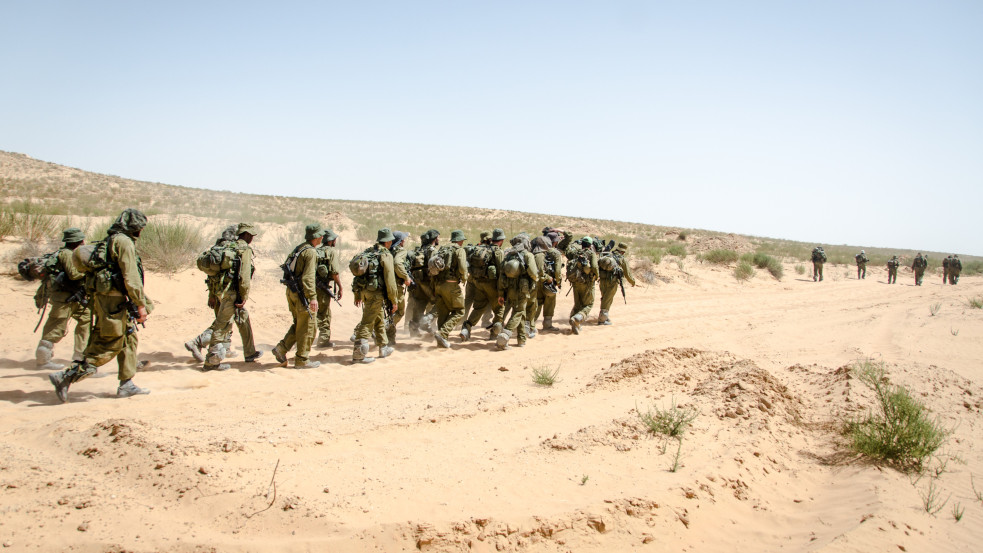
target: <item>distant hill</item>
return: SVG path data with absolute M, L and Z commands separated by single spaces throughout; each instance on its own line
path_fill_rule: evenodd
M 0 208 L 10 212 L 22 212 L 32 207 L 53 215 L 100 217 L 114 216 L 126 207 L 137 207 L 149 215 L 186 215 L 224 221 L 240 220 L 286 224 L 330 220 L 333 214 L 340 214 L 354 222 L 359 240 L 373 241 L 378 228 L 388 226 L 419 235 L 430 227 L 448 232 L 453 228 L 462 228 L 472 240 L 482 230 L 500 226 L 511 236 L 523 231 L 536 235 L 547 225 L 569 229 L 578 234 L 587 234 L 631 242 L 634 255 L 659 260 L 665 255 L 683 256 L 715 249 L 732 249 L 742 253 L 757 250 L 789 260 L 807 261 L 813 244 L 692 229 L 504 210 L 404 203 L 314 199 L 205 190 L 105 175 L 34 159 L 23 154 L 0 151 L 0 187 L 4 192 Z M 865 246 L 831 245 L 826 248 L 832 262 L 851 263 L 853 255 Z M 909 258 L 914 252 L 865 247 L 875 264 L 895 254 Z M 934 262 L 946 256 L 940 252 L 927 252 Z M 978 259 L 967 255 L 966 260 Z

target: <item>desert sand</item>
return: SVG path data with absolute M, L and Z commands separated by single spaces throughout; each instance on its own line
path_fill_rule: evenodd
M 560 333 L 542 333 L 525 346 L 498 353 L 483 330 L 465 345 L 455 339 L 449 352 L 401 331 L 395 355 L 368 365 L 352 365 L 349 336 L 359 314 L 347 296 L 333 308 L 335 349 L 314 350 L 321 368 L 305 371 L 277 367 L 269 352 L 290 324 L 275 258 L 260 256 L 250 308 L 257 344 L 268 353 L 256 364 L 244 364 L 237 334 L 231 371 L 202 374 L 182 345 L 211 323 L 201 274 L 191 268 L 171 276 L 149 273 L 145 287 L 157 306 L 139 337 L 141 357 L 151 364 L 135 378 L 151 395 L 116 400 L 115 362 L 102 368 L 107 378 L 92 378 L 72 386 L 69 404 L 59 404 L 47 379 L 34 365 L 34 285 L 8 276 L 0 277 L 0 543 L 8 551 L 701 551 L 975 551 L 983 534 L 983 504 L 972 489 L 983 491 L 983 440 L 980 410 L 983 397 L 983 311 L 968 308 L 966 298 L 983 294 L 983 278 L 965 276 L 957 286 L 944 286 L 934 273 L 917 288 L 910 270 L 901 270 L 897 284 L 887 285 L 885 269 L 876 266 L 859 282 L 852 266 L 827 266 L 827 280 L 816 284 L 787 264 L 782 282 L 761 271 L 747 283 L 737 283 L 730 268 L 664 259 L 653 284 L 629 288 L 627 306 L 619 297 L 612 310 L 613 326 L 595 326 L 596 309 L 581 335 L 572 336 L 562 315 Z M 867 356 L 884 362 L 892 380 L 908 387 L 954 432 L 930 470 L 919 479 L 850 455 L 840 430 L 844 421 L 874 406 L 872 393 L 849 377 L 849 365 Z M 674 402 L 700 411 L 682 440 L 675 472 L 676 443 L 647 432 L 637 413 Z M 536 367 L 559 368 L 559 382 L 549 388 L 534 384 L 530 375 Z M 933 517 L 922 505 L 930 484 L 949 502 Z M 56 346 L 56 359 L 68 362 L 72 347 L 68 337 Z M 567 314 L 573 301 L 561 295 L 557 314 Z M 959 522 L 952 513 L 956 504 L 965 511 Z

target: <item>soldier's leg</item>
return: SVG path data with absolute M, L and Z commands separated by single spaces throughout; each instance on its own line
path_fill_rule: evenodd
M 552 321 L 555 314 L 556 302 L 556 295 L 544 294 L 542 302 L 543 330 L 553 330 L 557 327 L 553 326 Z
M 204 366 L 205 370 L 219 368 L 226 354 L 226 344 L 229 340 L 232 326 L 232 319 L 235 313 L 235 292 L 221 294 L 218 298 L 219 303 L 216 312 L 216 317 L 211 327 L 212 335 L 207 345 L 208 349 Z M 228 364 L 223 367 L 228 369 Z
M 316 329 L 317 343 L 318 347 L 325 347 L 330 341 L 330 322 L 331 318 L 330 307 L 331 298 L 329 294 L 320 288 L 317 288 L 316 293 L 318 304 L 318 309 L 316 315 Z
M 468 328 L 476 326 L 480 323 L 483 313 L 492 306 L 492 301 L 497 306 L 497 292 L 495 298 L 489 297 L 489 287 L 483 282 L 480 284 L 476 284 L 472 301 L 471 309 L 466 318 L 465 324 Z
M 447 311 L 446 319 L 440 327 L 440 332 L 444 339 L 448 338 L 452 330 L 462 321 L 464 314 L 464 300 L 463 293 L 459 284 L 455 283 L 445 283 L 441 286 L 442 290 L 441 295 Z
M 79 361 L 84 359 L 84 350 L 88 342 L 92 327 L 91 310 L 87 307 L 84 308 L 76 304 L 73 316 L 76 321 L 76 326 L 74 334 L 74 342 L 73 361 Z
M 370 362 L 375 359 L 365 356 L 369 351 L 369 342 L 374 336 L 377 328 L 385 325 L 377 322 L 382 316 L 384 305 L 381 293 L 374 291 L 363 291 L 362 296 L 362 317 L 356 328 L 356 339 L 353 351 L 353 360 L 357 362 Z
M 234 314 L 233 319 L 239 331 L 243 346 L 244 359 L 247 361 L 257 358 L 253 334 L 248 310 L 245 307 L 236 309 Z
M 62 366 L 52 362 L 54 344 L 61 340 L 66 333 L 68 322 L 73 312 L 73 305 L 51 300 L 48 314 L 43 330 L 42 336 L 36 349 L 36 363 L 37 367 L 48 370 L 60 368 Z
M 292 304 L 291 306 L 296 326 L 295 340 L 297 349 L 295 355 L 295 367 L 307 366 L 311 347 L 313 343 L 316 331 L 316 320 L 314 314 L 307 309 L 305 309 L 298 296 L 294 295 L 291 299 Z
M 298 320 L 293 306 L 295 302 L 300 302 L 296 295 L 288 290 L 287 293 L 287 304 L 292 316 L 292 325 L 289 327 L 284 336 L 274 349 L 279 351 L 284 355 L 292 349 L 296 343 L 297 339 L 297 334 Z
M 602 280 L 600 283 L 601 299 L 597 325 L 611 325 L 609 313 L 610 309 L 613 304 L 618 288 L 617 281 L 608 282 Z
M 476 297 L 477 287 L 473 279 L 469 279 L 465 287 L 464 306 L 465 304 L 464 316 L 465 320 L 470 320 L 470 313 Z
M 535 290 L 529 290 L 526 294 L 526 304 L 524 309 L 523 324 L 524 333 L 530 338 L 533 338 L 537 335 L 535 327 L 535 322 L 536 312 L 539 307 Z M 538 289 L 538 284 L 533 287 Z

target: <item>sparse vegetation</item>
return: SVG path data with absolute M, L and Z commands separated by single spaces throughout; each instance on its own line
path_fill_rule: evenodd
M 983 295 L 982 295 L 971 298 L 968 299 L 968 303 L 969 307 L 975 309 L 979 309 L 983 308 Z
M 959 332 L 959 329 L 951 328 L 950 329 L 950 333 L 954 336 L 958 336 Z
M 960 502 L 955 502 L 952 507 L 952 513 L 953 517 L 956 522 L 960 522 L 964 514 L 965 509 Z
M 677 236 L 677 239 L 681 241 L 686 241 L 688 234 L 686 231 L 680 231 Z
M 639 259 L 633 266 L 633 272 L 636 279 L 641 282 L 648 284 L 652 284 L 656 281 L 655 265 L 657 265 L 648 259 Z
M 936 479 L 931 479 L 928 487 L 925 493 L 918 491 L 922 499 L 923 507 L 926 512 L 934 516 L 944 508 L 951 496 L 951 494 L 944 499 L 941 499 L 941 492 L 936 485 Z
M 540 366 L 533 368 L 532 375 L 532 379 L 537 385 L 546 386 L 551 386 L 558 381 L 558 377 L 559 367 L 552 371 L 547 367 Z
M 734 274 L 736 279 L 741 282 L 747 281 L 755 275 L 755 270 L 753 265 L 749 261 L 741 259 L 738 263 L 734 270 Z
M 804 275 L 806 272 L 806 267 L 802 264 L 796 264 L 794 270 L 795 268 L 795 272 L 799 275 Z
M 886 462 L 905 472 L 921 472 L 925 463 L 947 439 L 949 432 L 936 420 L 929 419 L 926 408 L 913 397 L 905 387 L 889 383 L 882 363 L 876 363 L 868 359 L 857 363 L 853 371 L 857 380 L 875 392 L 878 412 L 870 412 L 864 417 L 847 425 L 847 430 L 854 450 L 875 460 Z
M 769 255 L 760 252 L 752 253 L 742 255 L 740 260 L 746 261 L 761 269 L 766 269 L 776 280 L 780 280 L 783 276 L 784 270 L 782 263 L 777 259 Z
M 941 307 L 941 303 L 935 303 L 930 305 L 930 316 L 935 316 L 939 311 Z
M 59 236 L 58 221 L 54 215 L 48 213 L 40 206 L 29 202 L 21 212 L 14 215 L 14 233 L 35 244 L 45 244 Z
M 687 250 L 684 244 L 675 243 L 670 245 L 666 250 L 668 254 L 678 257 L 685 257 L 687 254 Z
M 587 475 L 583 475 L 581 479 L 580 485 L 582 486 L 586 484 L 589 479 L 589 476 Z
M 137 241 L 137 247 L 147 267 L 166 273 L 172 273 L 190 266 L 198 253 L 204 249 L 206 242 L 200 227 L 185 222 L 163 223 L 151 220 L 143 230 L 140 237 Z
M 0 206 L 0 241 L 3 241 L 7 237 L 14 233 L 16 225 L 15 217 L 14 213 L 5 206 Z
M 677 472 L 680 466 L 681 460 L 681 454 L 682 440 L 677 438 L 677 449 L 673 457 L 673 462 L 668 471 L 673 473 Z
M 670 407 L 665 409 L 655 407 L 644 413 L 638 412 L 644 425 L 653 433 L 679 438 L 697 417 L 699 413 L 694 407 L 680 408 L 673 397 Z
M 736 262 L 739 258 L 739 254 L 735 250 L 719 249 L 714 249 L 702 254 L 699 259 L 712 264 L 721 265 L 725 265 Z

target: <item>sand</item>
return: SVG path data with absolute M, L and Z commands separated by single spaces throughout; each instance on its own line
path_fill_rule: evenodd
M 612 326 L 595 326 L 597 306 L 580 336 L 572 336 L 562 315 L 560 333 L 542 333 L 525 346 L 498 353 L 483 331 L 448 351 L 400 331 L 396 354 L 370 365 L 352 365 L 349 336 L 359 314 L 348 297 L 333 307 L 336 348 L 314 350 L 321 368 L 304 371 L 278 367 L 268 352 L 290 324 L 274 258 L 261 256 L 250 309 L 258 345 L 268 353 L 256 365 L 242 362 L 240 341 L 229 372 L 201 373 L 182 345 L 211 323 L 201 274 L 191 269 L 171 276 L 149 273 L 145 289 L 158 305 L 140 336 L 140 355 L 152 364 L 135 379 L 152 394 L 118 401 L 114 363 L 102 368 L 113 375 L 73 385 L 68 404 L 59 404 L 45 374 L 34 367 L 32 283 L 0 277 L 0 543 L 8 551 L 711 551 L 973 551 L 983 533 L 983 505 L 972 488 L 983 491 L 983 449 L 980 408 L 983 395 L 983 311 L 968 308 L 966 298 L 983 294 L 983 277 L 964 277 L 957 286 L 942 286 L 940 276 L 929 275 L 921 288 L 907 269 L 889 286 L 884 269 L 874 268 L 859 282 L 852 267 L 829 267 L 823 284 L 796 274 L 791 263 L 782 282 L 761 271 L 746 285 L 736 282 L 731 269 L 665 259 L 653 284 L 628 289 L 628 303 L 615 302 Z M 954 432 L 927 473 L 917 478 L 858 459 L 845 448 L 840 423 L 874 405 L 871 392 L 850 377 L 849 365 L 866 356 L 883 362 L 893 381 L 909 387 Z M 638 413 L 673 403 L 700 411 L 679 444 L 647 432 Z M 535 368 L 559 369 L 559 382 L 549 388 L 533 384 L 531 374 Z M 922 498 L 932 485 L 948 502 L 936 515 L 926 513 Z M 56 345 L 56 359 L 68 361 L 71 346 L 69 338 Z M 568 313 L 573 300 L 561 295 L 558 314 Z

